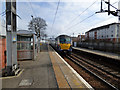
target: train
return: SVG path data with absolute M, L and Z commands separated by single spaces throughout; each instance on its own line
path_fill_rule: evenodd
M 70 36 L 66 35 L 59 35 L 59 36 L 55 38 L 55 42 L 53 43 L 52 41 L 52 44 L 57 50 L 58 51 L 61 53 L 65 53 L 71 55 L 72 51 L 72 38 Z

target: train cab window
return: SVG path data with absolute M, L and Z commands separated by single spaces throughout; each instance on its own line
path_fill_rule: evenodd
M 60 38 L 60 43 L 65 43 L 66 39 L 65 41 L 65 38 Z
M 66 38 L 66 43 L 70 43 L 71 42 L 70 38 Z
M 62 37 L 64 38 L 61 37 L 60 39 L 60 43 L 70 43 L 71 42 L 70 38 L 66 38 Z

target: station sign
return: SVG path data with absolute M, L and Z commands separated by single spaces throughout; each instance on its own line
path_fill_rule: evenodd
M 7 31 L 11 31 L 11 25 L 7 25 Z

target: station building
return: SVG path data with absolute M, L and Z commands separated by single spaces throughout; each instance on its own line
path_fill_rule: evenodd
M 86 32 L 85 35 L 86 40 L 92 40 L 103 41 L 110 42 L 119 43 L 120 41 L 120 23 L 112 23 L 107 25 L 106 25 L 95 28 L 92 29 Z
M 85 35 L 78 35 L 79 40 L 80 42 L 85 41 Z

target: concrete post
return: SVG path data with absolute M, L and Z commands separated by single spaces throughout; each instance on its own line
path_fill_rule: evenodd
M 33 60 L 35 60 L 35 55 L 36 57 L 35 50 L 35 37 L 33 33 Z
M 15 74 L 15 70 L 17 69 L 17 42 L 16 27 L 16 0 L 14 0 L 14 3 L 13 0 L 9 0 L 11 1 L 9 2 L 6 1 L 6 12 L 7 10 L 6 15 L 6 28 L 7 26 L 6 30 L 6 34 L 7 38 L 6 37 L 7 42 L 6 40 L 7 48 L 7 75 L 11 75 Z

